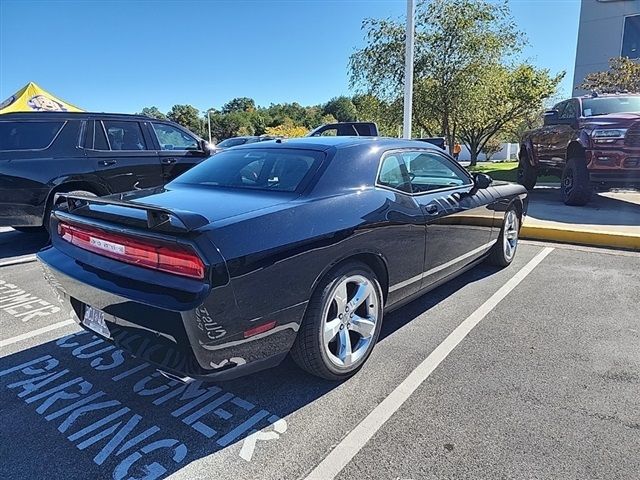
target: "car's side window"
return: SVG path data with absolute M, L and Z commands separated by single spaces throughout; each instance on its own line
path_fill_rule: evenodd
M 318 135 L 316 136 L 337 136 L 338 133 L 336 128 L 330 128 L 332 129 L 327 129 L 323 131 Z
M 197 139 L 189 135 L 177 128 L 170 125 L 152 122 L 152 125 L 160 144 L 162 150 L 196 150 L 200 149 Z
M 128 121 L 119 121 L 105 120 L 103 122 L 106 132 L 111 150 L 123 150 L 127 151 L 144 150 L 147 148 L 142 131 L 138 122 Z
M 394 153 L 383 158 L 378 177 L 377 184 L 402 191 L 408 193 L 412 193 L 411 184 L 411 180 L 402 156 Z
M 552 109 L 558 111 L 558 118 L 562 118 L 563 112 L 567 103 L 568 102 L 564 101 L 557 104 Z
M 93 134 L 94 134 L 94 141 L 93 145 L 95 150 L 110 150 L 109 144 L 108 144 L 105 132 L 104 127 L 101 121 L 97 120 L 95 122 L 95 126 Z
M 564 119 L 573 119 L 577 117 L 576 104 L 571 100 L 566 103 L 566 105 L 559 118 Z
M 457 166 L 440 154 L 429 151 L 410 151 L 401 153 L 411 181 L 413 193 L 419 193 L 446 188 L 457 187 L 468 185 L 472 183 L 469 177 Z
M 37 150 L 44 149 L 50 146 L 65 124 L 64 120 L 58 121 L 0 121 L 0 150 Z

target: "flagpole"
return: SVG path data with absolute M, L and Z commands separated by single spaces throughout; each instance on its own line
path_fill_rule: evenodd
M 412 135 L 412 104 L 413 82 L 414 45 L 414 13 L 415 9 L 414 0 L 407 0 L 407 14 L 406 29 L 405 52 L 405 71 L 404 94 L 404 108 L 403 131 L 403 138 L 411 139 Z

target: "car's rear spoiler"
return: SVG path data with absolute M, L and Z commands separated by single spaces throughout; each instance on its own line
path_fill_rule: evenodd
M 66 201 L 66 211 L 71 214 L 92 218 L 105 219 L 105 215 L 121 223 L 142 226 L 140 220 L 136 222 L 134 218 L 129 219 L 117 214 L 111 215 L 100 212 L 93 211 L 88 207 L 95 205 L 115 206 L 144 211 L 146 215 L 146 228 L 157 230 L 176 230 L 189 232 L 209 224 L 209 220 L 205 217 L 193 212 L 162 208 L 157 206 L 111 198 L 91 197 L 61 193 L 57 193 L 54 199 L 54 207 Z M 180 225 L 172 221 L 173 217 Z

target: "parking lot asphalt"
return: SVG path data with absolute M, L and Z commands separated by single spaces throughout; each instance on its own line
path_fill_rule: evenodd
M 305 375 L 289 359 L 276 368 L 234 381 L 215 384 L 190 383 L 186 386 L 161 376 L 150 366 L 127 356 L 71 323 L 42 278 L 37 262 L 14 264 L 8 253 L 0 270 L 0 478 L 172 478 L 271 479 L 334 478 L 331 466 L 340 465 L 335 478 L 427 479 L 454 478 L 637 479 L 640 468 L 640 300 L 640 253 L 522 242 L 514 263 L 503 271 L 483 264 L 387 316 L 379 342 L 364 369 L 341 385 Z M 387 410 L 380 421 L 380 404 Z M 443 357 L 443 346 L 453 345 Z M 8 300 L 21 295 L 22 303 Z

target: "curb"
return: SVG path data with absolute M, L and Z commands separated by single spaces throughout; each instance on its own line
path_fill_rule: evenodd
M 612 232 L 591 230 L 570 230 L 558 228 L 539 226 L 529 226 L 525 224 L 521 227 L 520 237 L 524 239 L 548 241 L 600 247 L 619 248 L 640 251 L 640 235 L 632 235 Z
M 5 261 L 0 261 L 0 267 L 9 266 L 27 263 L 35 262 L 37 259 L 35 254 L 30 254 L 32 255 L 27 255 L 15 258 Z

